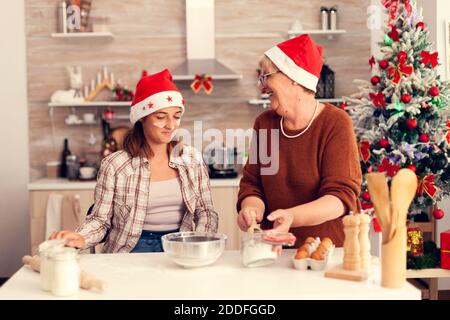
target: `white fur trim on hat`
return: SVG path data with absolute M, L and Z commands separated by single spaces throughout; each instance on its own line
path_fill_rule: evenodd
M 130 120 L 133 125 L 140 119 L 148 115 L 164 108 L 171 107 L 178 107 L 182 108 L 182 112 L 184 112 L 184 103 L 183 98 L 180 92 L 176 91 L 163 91 L 154 94 L 139 102 L 132 106 L 130 112 Z
M 277 46 L 275 46 L 265 52 L 265 55 L 278 67 L 280 71 L 299 84 L 315 92 L 319 78 L 300 67 L 287 55 Z

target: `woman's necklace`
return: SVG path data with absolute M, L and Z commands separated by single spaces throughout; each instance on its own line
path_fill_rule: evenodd
M 317 112 L 319 104 L 319 101 L 316 101 L 316 105 L 313 116 L 305 129 L 299 133 L 295 135 L 289 135 L 285 133 L 283 126 L 283 117 L 281 117 L 280 121 L 280 125 L 282 133 L 286 138 L 296 138 L 300 136 L 306 132 L 310 127 L 312 124 Z

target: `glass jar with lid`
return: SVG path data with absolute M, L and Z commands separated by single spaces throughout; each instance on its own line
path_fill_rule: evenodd
M 51 291 L 52 272 L 53 274 L 52 262 L 50 257 L 53 250 L 58 250 L 64 248 L 64 241 L 60 239 L 56 239 L 52 240 L 49 240 L 41 243 L 38 248 L 39 252 L 40 262 L 40 275 L 41 289 L 45 291 Z
M 74 248 L 70 248 L 66 247 L 60 250 L 53 251 L 51 255 L 51 259 L 53 263 L 53 274 L 51 290 L 52 294 L 59 296 L 68 296 L 76 294 L 79 290 L 80 280 L 80 270 L 77 259 L 77 250 Z

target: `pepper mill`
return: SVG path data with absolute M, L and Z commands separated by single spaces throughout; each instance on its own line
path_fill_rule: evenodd
M 360 218 L 351 212 L 350 211 L 350 215 L 345 216 L 343 219 L 345 238 L 344 245 L 344 249 L 343 268 L 346 270 L 359 270 L 361 267 L 360 257 L 360 253 L 359 232 Z
M 364 213 L 358 214 L 360 221 L 359 233 L 360 255 L 360 261 L 362 269 L 366 269 L 370 266 L 371 260 L 370 249 L 369 230 L 369 226 L 371 219 L 369 215 Z

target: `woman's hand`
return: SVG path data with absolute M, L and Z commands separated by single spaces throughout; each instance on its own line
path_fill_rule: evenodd
M 250 206 L 249 206 L 241 208 L 241 209 L 238 216 L 238 225 L 242 231 L 247 232 L 248 228 L 252 225 L 254 217 L 256 217 L 256 223 L 258 224 L 262 221 L 263 217 L 263 212 L 258 211 L 258 208 Z
M 77 233 L 67 230 L 57 232 L 53 232 L 49 238 L 49 240 L 57 239 L 61 239 L 65 240 L 65 245 L 70 247 L 83 248 L 84 248 L 86 242 L 84 237 L 81 235 Z
M 289 230 L 293 222 L 294 218 L 294 216 L 292 212 L 288 210 L 283 209 L 279 209 L 275 211 L 274 211 L 268 215 L 267 219 L 274 222 L 273 225 L 273 230 L 281 232 L 289 232 Z
M 267 219 L 274 222 L 273 224 L 274 228 L 272 230 L 280 232 L 289 232 L 289 230 L 293 222 L 294 218 L 293 213 L 287 210 L 281 209 L 279 209 L 275 211 L 268 215 Z M 273 251 L 277 252 L 278 256 L 280 256 L 282 251 L 282 247 L 281 245 L 277 245 L 273 247 Z

